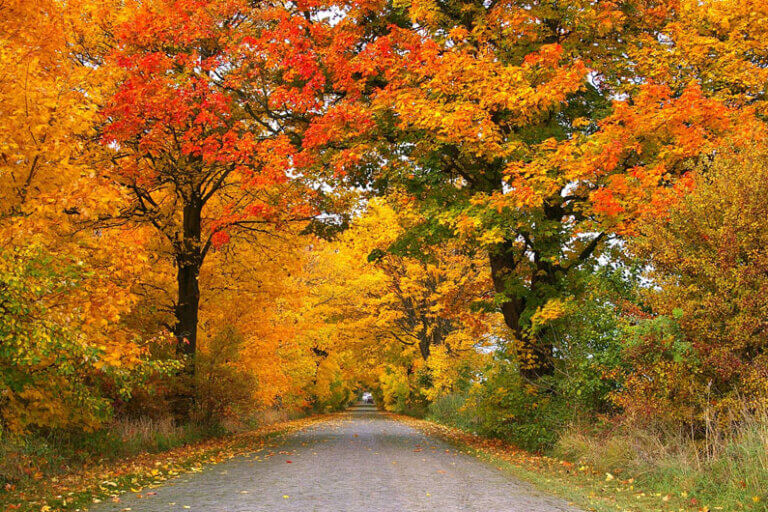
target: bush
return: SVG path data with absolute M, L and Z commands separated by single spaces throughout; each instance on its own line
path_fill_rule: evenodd
M 77 262 L 60 255 L 49 255 L 42 248 L 32 245 L 24 248 L 8 249 L 0 248 L 0 436 L 20 436 L 29 432 L 96 431 L 113 418 L 114 400 L 127 400 L 135 389 L 143 387 L 150 376 L 173 373 L 178 366 L 174 361 L 150 360 L 148 355 L 133 337 L 122 341 L 94 340 L 84 326 L 94 323 L 91 310 L 77 303 L 69 304 L 63 297 L 77 296 L 87 289 L 90 273 Z
M 195 388 L 197 395 L 195 420 L 203 425 L 214 426 L 228 420 L 244 418 L 256 405 L 253 397 L 257 384 L 255 375 L 241 364 L 241 354 L 244 338 L 234 327 L 227 327 L 211 339 L 196 357 Z
M 563 398 L 552 392 L 532 386 L 523 380 L 514 364 L 498 359 L 495 364 L 485 376 L 485 380 L 471 389 L 467 406 L 472 410 L 475 417 L 477 433 L 481 435 L 498 438 L 525 449 L 537 451 L 548 448 L 555 443 L 561 430 L 573 419 L 572 410 Z
M 655 285 L 647 290 L 646 299 L 666 325 L 662 331 L 659 319 L 645 320 L 646 326 L 633 339 L 625 354 L 630 378 L 618 398 L 625 410 L 639 418 L 646 417 L 650 410 L 670 423 L 689 425 L 703 434 L 705 415 L 715 413 L 723 422 L 729 422 L 728 414 L 739 411 L 742 403 L 755 410 L 768 402 L 768 331 L 765 320 L 768 315 L 768 230 L 765 225 L 768 214 L 768 158 L 762 149 L 756 147 L 744 150 L 723 150 L 696 175 L 693 189 L 665 216 L 656 216 L 640 227 L 642 234 L 631 246 L 648 261 L 649 277 Z
M 465 406 L 467 399 L 466 393 L 453 393 L 439 397 L 428 406 L 428 418 L 433 421 L 455 427 L 470 431 L 475 431 L 477 427 L 477 422 L 473 414 L 469 412 Z

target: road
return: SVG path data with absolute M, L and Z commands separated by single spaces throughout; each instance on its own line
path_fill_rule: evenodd
M 284 439 L 280 445 L 249 455 L 206 467 L 202 472 L 183 475 L 139 498 L 134 492 L 124 495 L 119 503 L 102 503 L 91 508 L 91 512 L 229 512 L 293 511 L 300 512 L 450 512 L 454 511 L 511 512 L 577 512 L 563 500 L 547 495 L 470 455 L 461 453 L 453 447 L 392 419 L 370 407 L 361 406 L 351 409 L 351 414 L 313 425 Z

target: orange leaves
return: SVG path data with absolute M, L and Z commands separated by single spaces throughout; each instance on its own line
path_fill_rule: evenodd
M 578 193 L 587 194 L 597 216 L 620 230 L 629 229 L 634 219 L 646 214 L 657 214 L 686 190 L 689 182 L 685 176 L 698 156 L 712 151 L 727 138 L 733 137 L 737 113 L 715 100 L 708 98 L 697 84 L 692 84 L 680 96 L 675 96 L 669 87 L 653 84 L 642 85 L 631 101 L 614 101 L 612 114 L 598 122 L 598 130 L 592 136 L 578 136 L 562 141 L 548 138 L 533 148 L 532 158 L 526 162 L 512 161 L 506 169 L 509 184 L 515 192 L 507 203 L 529 207 L 567 187 Z M 577 120 L 578 124 L 585 125 L 585 120 Z M 740 129 L 749 126 L 748 122 L 741 125 Z
M 310 150 L 324 145 L 332 141 L 336 143 L 352 140 L 363 135 L 367 135 L 374 126 L 371 113 L 360 105 L 352 103 L 345 103 L 329 109 L 309 126 L 304 135 L 303 147 Z
M 559 44 L 549 44 L 543 45 L 537 51 L 527 54 L 523 61 L 524 66 L 530 67 L 538 65 L 544 67 L 552 67 L 558 64 L 563 54 L 563 47 Z
M 666 203 L 676 195 L 675 190 L 660 186 L 666 180 L 678 181 L 691 168 L 685 166 L 699 155 L 713 150 L 733 126 L 733 112 L 721 104 L 704 96 L 703 91 L 695 83 L 674 99 L 669 88 L 656 85 L 643 86 L 632 105 L 624 102 L 616 103 L 614 113 L 603 121 L 593 143 L 598 151 L 588 149 L 579 163 L 585 166 L 582 171 L 585 177 L 607 175 L 606 185 L 591 196 L 599 213 L 611 217 L 627 211 L 632 215 L 642 216 L 647 209 L 652 214 L 657 214 Z M 683 179 L 678 186 L 684 190 L 687 182 Z M 625 169 L 627 162 L 637 162 L 632 167 Z
M 531 123 L 564 100 L 566 96 L 580 89 L 586 75 L 586 67 L 578 61 L 568 63 L 567 69 L 561 59 L 564 50 L 558 45 L 543 46 L 538 52 L 530 53 L 521 66 L 501 62 L 492 51 L 478 50 L 471 46 L 445 46 L 434 39 L 421 40 L 404 30 L 394 30 L 385 44 L 399 48 L 399 52 L 387 53 L 383 65 L 390 84 L 376 95 L 375 100 L 379 106 L 393 108 L 399 116 L 401 129 L 424 130 L 442 143 L 459 143 L 469 154 L 490 158 L 494 155 L 504 156 L 509 150 L 506 146 L 504 132 L 512 126 L 522 126 Z M 498 123 L 495 118 L 500 116 L 504 118 L 503 124 Z

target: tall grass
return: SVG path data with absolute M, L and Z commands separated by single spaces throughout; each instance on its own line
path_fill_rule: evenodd
M 220 434 L 221 429 L 196 424 L 178 425 L 169 417 L 157 419 L 145 418 L 119 420 L 103 429 L 93 432 L 74 432 L 58 431 L 33 433 L 23 436 L 7 437 L 0 441 L 0 484 L 17 483 L 29 479 L 65 472 L 75 467 L 95 462 L 128 457 L 147 452 L 155 453 L 164 451 Z
M 738 510 L 748 506 L 755 510 L 768 510 L 768 410 L 743 412 L 738 420 L 726 424 L 707 420 L 703 434 L 681 429 L 640 427 L 629 423 L 622 424 L 610 432 L 575 428 L 563 433 L 554 449 L 555 455 L 607 472 L 634 478 L 639 486 L 663 493 L 687 495 L 696 503 L 713 507 L 719 506 L 726 510 Z
M 632 479 L 636 488 L 644 491 L 685 497 L 694 510 L 740 510 L 768 510 L 768 408 L 757 411 L 740 410 L 737 414 L 728 414 L 729 421 L 723 421 L 713 414 L 705 414 L 703 424 L 696 430 L 657 423 L 642 423 L 611 418 L 599 424 L 591 420 L 579 425 L 566 426 L 554 434 L 557 440 L 551 450 L 543 449 L 550 454 L 626 480 Z M 491 437 L 498 437 L 482 429 L 482 412 L 466 408 L 466 397 L 459 393 L 437 398 L 429 407 L 428 419 Z

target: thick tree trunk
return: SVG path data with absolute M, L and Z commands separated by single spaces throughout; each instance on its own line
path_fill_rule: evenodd
M 198 280 L 200 266 L 193 263 L 178 262 L 177 280 L 178 290 L 178 300 L 176 308 L 176 318 L 175 335 L 177 339 L 177 354 L 194 357 L 197 343 L 198 313 L 200 296 Z
M 200 296 L 198 279 L 203 259 L 201 244 L 201 232 L 202 204 L 198 202 L 186 202 L 183 213 L 182 239 L 176 247 L 177 285 L 177 301 L 175 309 L 176 323 L 174 327 L 174 334 L 177 340 L 176 355 L 188 357 L 182 372 L 183 378 L 179 380 L 179 385 L 173 407 L 177 416 L 185 421 L 189 419 L 196 396 L 195 385 L 195 356 L 197 344 L 198 319 Z
M 425 362 L 429 357 L 431 352 L 431 341 L 428 339 L 421 339 L 418 344 L 421 356 Z
M 175 313 L 176 318 L 175 335 L 177 339 L 177 354 L 194 357 L 196 351 L 200 294 L 198 279 L 203 258 L 201 244 L 201 227 L 202 205 L 196 202 L 191 202 L 185 205 L 183 212 L 183 237 L 176 257 L 177 271 L 177 303 Z
M 525 297 L 516 296 L 511 290 L 511 278 L 513 280 L 517 265 L 513 244 L 510 240 L 495 245 L 489 253 L 492 280 L 496 292 L 504 296 L 504 300 L 500 304 L 501 310 L 505 323 L 513 333 L 519 344 L 520 373 L 523 377 L 530 380 L 535 380 L 546 375 L 551 375 L 554 371 L 553 348 L 551 343 L 545 342 L 538 337 L 527 332 L 522 325 L 521 318 L 526 307 Z

